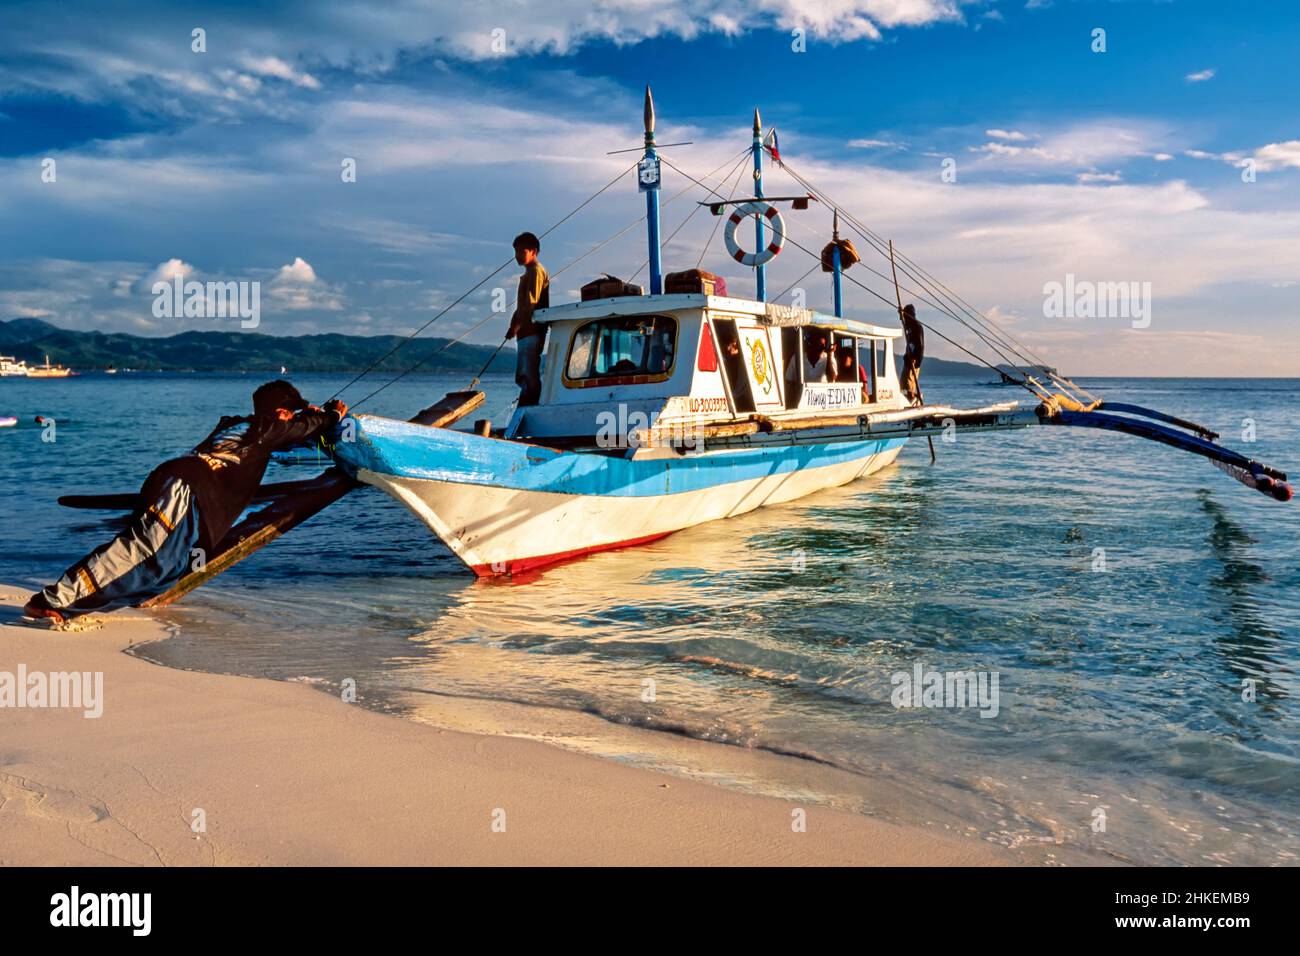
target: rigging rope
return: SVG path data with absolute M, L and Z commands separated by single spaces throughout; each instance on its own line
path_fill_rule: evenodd
M 1003 357 L 1008 357 L 992 343 L 997 342 L 1031 367 L 1039 370 L 1060 388 L 1077 401 L 1076 392 L 1094 401 L 1099 400 L 1091 392 L 1055 372 L 1042 358 L 986 317 L 909 257 L 895 250 L 896 256 L 903 264 L 903 271 L 919 285 L 927 289 L 933 297 L 945 299 L 966 314 L 984 330 L 976 330 L 954 313 L 950 307 L 938 306 L 940 311 L 964 325 Z M 885 241 L 850 213 L 841 208 L 831 197 L 785 163 L 781 161 L 778 166 L 823 202 L 839 210 L 852 229 L 879 253 L 885 255 Z M 1008 361 L 1012 372 L 1022 377 L 1015 382 L 1042 397 L 1046 394 L 1039 383 L 1028 375 L 1012 361 Z M 1001 373 L 1003 369 L 993 368 Z
M 663 241 L 662 245 L 666 248 L 672 240 L 691 220 L 699 210 L 704 207 L 697 204 L 670 235 Z M 733 172 L 736 168 L 741 166 L 750 150 L 746 149 L 742 153 L 733 166 L 723 178 L 721 184 L 725 185 L 726 181 L 731 178 Z M 648 258 L 641 263 L 630 279 L 635 279 L 649 264 Z M 669 204 L 684 193 L 690 190 L 691 186 L 687 186 L 664 204 L 665 206 Z M 706 175 L 705 178 L 712 178 L 729 160 L 728 160 Z M 739 180 L 740 173 L 737 173 L 737 184 Z M 734 185 L 732 191 L 734 195 Z
M 379 358 L 331 396 L 337 397 L 386 360 L 476 291 L 492 278 L 516 260 L 512 257 L 500 265 L 399 343 L 383 356 Z M 542 233 L 538 238 L 543 238 L 554 231 L 614 185 L 636 167 L 635 162 Z M 366 396 L 353 406 L 360 404 L 401 378 L 413 369 L 408 369 L 378 389 Z M 431 358 L 435 352 L 418 363 L 416 367 Z
M 410 373 L 417 370 L 431 360 L 462 341 L 469 335 L 476 331 L 498 314 L 490 313 L 468 329 L 429 353 L 393 378 L 354 403 L 351 407 L 356 408 Z M 551 277 L 559 276 L 581 261 L 617 239 L 645 220 L 646 216 L 642 215 L 617 232 L 596 244 L 585 252 L 571 260 L 554 272 L 550 273 Z M 543 237 L 548 235 L 579 211 L 586 205 L 610 188 L 630 170 L 626 170 L 596 193 L 591 196 L 566 216 L 557 222 L 540 235 Z M 508 339 L 504 339 L 475 379 L 471 386 L 476 383 L 486 371 L 492 361 L 501 350 Z M 671 197 L 664 204 L 665 208 L 690 190 L 689 185 Z M 506 263 L 497 268 L 492 275 L 498 273 L 510 263 Z M 716 168 L 711 175 L 732 160 L 727 160 Z M 435 315 L 435 319 L 421 328 L 425 328 L 439 317 Z M 742 153 L 742 157 L 750 151 L 746 149 Z M 479 287 L 484 283 L 480 282 L 474 288 Z M 513 256 L 509 262 L 515 262 Z M 471 289 L 466 296 L 475 290 Z M 418 335 L 420 330 L 413 334 Z
M 718 231 L 725 217 L 718 216 L 715 220 L 714 225 L 709 237 L 701 249 L 700 255 L 697 260 L 696 270 L 700 269 L 704 257 L 709 247 L 716 237 Z M 740 180 L 744 173 L 744 168 L 742 167 L 730 189 L 727 198 L 728 203 L 734 198 L 735 192 L 739 185 Z M 744 152 L 749 153 L 750 149 Z
M 925 326 L 941 338 L 993 371 L 999 371 L 992 363 L 961 345 L 937 329 L 927 325 Z M 896 312 L 895 303 L 858 280 L 846 271 L 842 276 L 883 302 Z M 663 162 L 675 171 L 716 195 L 714 191 L 688 173 L 665 158 Z M 815 259 L 820 263 L 820 252 L 815 253 L 791 238 L 786 234 L 786 241 Z M 977 336 L 986 342 L 977 332 Z

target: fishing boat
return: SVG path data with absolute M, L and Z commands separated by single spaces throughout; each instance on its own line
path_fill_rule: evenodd
M 4 356 L 0 355 L 0 377 L 26 377 L 28 374 L 28 368 L 25 361 L 18 360 L 13 356 Z
M 216 546 L 203 566 L 142 606 L 168 606 L 358 488 L 371 485 L 397 499 L 479 576 L 511 575 L 603 550 L 644 544 L 692 526 L 796 499 L 876 473 L 893 463 L 908 440 L 936 435 L 1064 426 L 1120 432 L 1201 456 L 1242 484 L 1281 502 L 1293 497 L 1285 473 L 1221 445 L 1213 430 L 1156 410 L 1104 399 L 1067 379 L 837 203 L 780 158 L 774 133 L 765 136 L 756 110 L 751 141 L 738 162 L 752 160 L 754 196 L 724 195 L 659 155 L 655 141 L 653 100 L 646 89 L 643 155 L 632 167 L 646 203 L 649 291 L 609 276 L 585 285 L 580 300 L 536 311 L 533 321 L 549 329 L 539 402 L 515 408 L 502 426 L 481 418 L 468 428 L 453 428 L 486 400 L 476 387 L 491 358 L 467 390 L 451 392 L 407 421 L 359 412 L 358 407 L 438 353 L 432 352 L 355 403 L 326 449 L 333 463 L 314 479 L 262 487 L 263 507 L 246 515 Z M 965 408 L 925 402 L 918 388 L 904 393 L 896 364 L 901 327 L 844 316 L 843 282 L 847 280 L 888 305 L 890 318 L 904 315 L 903 292 L 973 335 L 991 354 L 983 358 L 926 321 L 925 328 L 1029 393 L 1032 399 Z M 721 278 L 695 269 L 664 276 L 660 246 L 661 161 L 706 191 L 698 206 L 727 219 L 723 239 L 732 258 L 755 271 L 755 298 L 731 296 Z M 831 313 L 768 301 L 765 266 L 788 244 L 810 255 L 831 279 Z M 787 233 L 780 205 L 804 212 L 814 201 L 831 211 L 830 241 L 820 250 L 804 248 Z M 891 296 L 850 273 L 863 256 L 840 231 L 842 221 L 890 268 Z M 764 155 L 801 187 L 799 195 L 764 197 Z M 472 288 L 338 390 L 344 393 L 467 296 Z M 94 495 L 60 500 L 73 507 L 123 508 L 135 495 Z M 740 226 L 752 220 L 755 253 L 741 248 Z M 620 175 L 542 234 L 546 236 L 619 180 Z M 477 280 L 479 288 L 512 263 L 512 258 Z
M 692 292 L 665 292 L 660 260 L 658 191 L 661 166 L 654 142 L 654 109 L 646 90 L 644 154 L 637 170 L 647 200 L 650 294 L 628 294 L 552 306 L 534 315 L 549 331 L 540 402 L 517 408 L 505 428 L 461 431 L 363 414 L 351 416 L 348 439 L 335 445 L 335 459 L 358 481 L 379 488 L 406 506 L 477 575 L 512 574 L 598 551 L 650 542 L 691 526 L 795 499 L 869 475 L 892 463 L 909 438 L 947 430 L 984 431 L 1062 423 L 1124 431 L 1204 454 L 1247 485 L 1279 498 L 1290 498 L 1283 474 L 1218 446 L 1209 430 L 1135 405 L 1107 406 L 1040 362 L 1032 363 L 1042 380 L 1021 372 L 1018 381 L 1038 398 L 1031 408 L 1012 402 L 971 409 L 915 404 L 902 394 L 895 366 L 899 329 L 842 317 L 842 281 L 858 252 L 840 239 L 838 206 L 831 243 L 819 254 L 833 277 L 834 315 L 766 302 L 764 267 L 789 239 L 777 203 L 789 200 L 797 210 L 824 196 L 811 189 L 803 196 L 763 199 L 762 160 L 766 145 L 757 111 L 753 129 L 754 196 L 737 200 L 716 194 L 703 200 L 716 215 L 729 214 L 725 239 L 732 258 L 756 269 L 757 297 L 745 300 L 705 288 Z M 744 253 L 735 235 L 738 225 L 753 218 L 757 253 Z M 822 356 L 829 371 L 816 369 L 814 356 Z
M 47 354 L 44 364 L 27 368 L 25 377 L 32 378 L 64 378 L 73 374 L 70 369 L 61 365 L 52 365 Z
M 691 293 L 589 301 L 557 306 L 535 316 L 551 328 L 540 404 L 519 408 L 501 434 L 463 432 L 366 415 L 356 415 L 355 441 L 338 443 L 335 455 L 363 482 L 380 488 L 407 506 L 479 575 L 513 573 L 599 550 L 649 542 L 686 527 L 790 500 L 873 473 L 894 461 L 907 438 L 860 436 L 836 443 L 797 445 L 784 434 L 831 411 L 847 416 L 886 416 L 904 409 L 893 359 L 896 330 L 745 299 Z M 804 381 L 806 342 L 826 338 L 842 358 L 833 381 Z M 706 441 L 729 436 L 749 438 L 744 447 L 709 450 Z

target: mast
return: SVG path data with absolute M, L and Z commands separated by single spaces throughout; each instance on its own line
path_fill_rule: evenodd
M 835 208 L 833 218 L 833 247 L 832 254 L 834 311 L 835 317 L 842 317 L 842 275 L 841 252 L 839 244 L 839 219 L 838 208 Z
M 761 201 L 763 197 L 762 176 L 762 126 L 759 112 L 756 107 L 754 112 L 752 149 L 753 159 L 754 197 Z M 756 299 L 760 302 L 766 302 L 766 286 L 765 265 L 759 263 L 756 267 Z M 757 215 L 755 219 L 756 250 L 761 251 L 766 247 L 764 220 L 763 215 Z
M 660 254 L 659 166 L 654 137 L 655 116 L 651 90 L 647 84 L 644 105 L 644 133 L 645 151 L 642 163 L 641 183 L 646 195 L 646 211 L 648 238 L 650 295 L 662 294 L 662 270 Z M 647 186 L 646 176 L 648 170 L 653 170 L 653 186 Z

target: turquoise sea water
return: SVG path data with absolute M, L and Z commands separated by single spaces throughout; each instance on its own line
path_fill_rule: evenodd
M 1153 863 L 1296 863 L 1300 847 L 1300 753 L 1296 669 L 1300 647 L 1300 503 L 1281 505 L 1241 486 L 1197 458 L 1127 437 L 1064 428 L 938 441 L 933 467 L 923 441 L 907 446 L 895 467 L 853 485 L 675 535 L 661 542 L 561 565 L 519 582 L 476 581 L 406 510 L 372 488 L 355 493 L 161 616 L 179 633 L 143 653 L 171 666 L 320 682 L 328 690 L 355 679 L 362 704 L 449 726 L 455 701 L 512 711 L 511 731 L 611 757 L 708 776 L 708 766 L 680 766 L 654 733 L 632 755 L 616 733 L 632 726 L 787 754 L 842 771 L 846 784 L 824 799 L 887 818 L 953 828 L 1009 846 L 1067 848 L 1097 859 Z M 0 582 L 38 585 L 113 532 L 106 515 L 59 508 L 58 494 L 133 490 L 155 462 L 189 448 L 223 414 L 244 410 L 257 376 L 120 373 L 54 381 L 0 380 L 0 415 L 17 415 L 20 427 L 0 430 Z M 1225 442 L 1300 477 L 1300 380 L 1113 380 L 1086 382 L 1103 395 L 1193 418 L 1223 433 Z M 892 676 L 917 666 L 997 673 L 1000 699 L 996 718 L 968 708 L 900 710 L 891 704 Z M 417 374 L 380 394 L 367 410 L 403 417 L 465 381 Z M 1019 390 L 937 380 L 927 383 L 928 400 L 973 405 L 1022 397 Z M 323 401 L 346 376 L 294 376 L 308 397 Z M 502 420 L 514 386 L 494 378 L 485 415 Z M 30 420 L 38 413 L 65 420 L 50 443 Z M 724 781 L 783 793 L 780 777 Z M 274 466 L 271 480 L 307 476 L 312 468 Z M 1257 688 L 1254 703 L 1241 699 L 1247 680 Z M 564 720 L 583 714 L 581 734 Z

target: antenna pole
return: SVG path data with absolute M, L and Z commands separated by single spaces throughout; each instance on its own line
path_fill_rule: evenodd
M 754 112 L 752 149 L 753 159 L 754 196 L 759 200 L 763 200 L 762 171 L 762 126 L 759 112 L 757 107 Z M 766 284 L 765 265 L 756 265 L 756 299 L 760 302 L 766 302 Z M 766 247 L 764 217 L 758 214 L 755 219 L 756 252 L 760 252 Z
M 835 208 L 833 218 L 833 248 L 832 252 L 834 313 L 836 317 L 842 317 L 842 273 L 841 252 L 839 244 L 839 219 L 838 208 Z
M 647 84 L 644 105 L 644 133 L 645 151 L 642 166 L 654 169 L 655 181 L 652 188 L 646 188 L 646 213 L 648 237 L 648 254 L 650 295 L 662 294 L 662 273 L 660 239 L 660 217 L 658 171 L 659 167 L 654 135 L 655 117 L 654 106 L 650 88 Z

